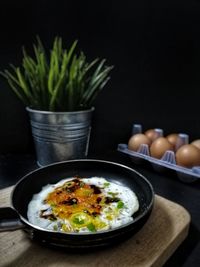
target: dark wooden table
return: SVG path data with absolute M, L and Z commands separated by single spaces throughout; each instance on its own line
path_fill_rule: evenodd
M 177 267 L 183 266 L 186 267 L 193 267 L 200 266 L 200 180 L 192 183 L 184 183 L 178 179 L 174 172 L 157 173 L 149 166 L 143 166 L 134 164 L 128 156 L 116 151 L 110 151 L 100 155 L 91 155 L 88 157 L 113 161 L 121 163 L 131 167 L 143 174 L 152 184 L 156 194 L 160 195 L 181 205 L 187 209 L 191 216 L 191 224 L 188 237 L 186 239 L 180 246 L 167 262 L 164 266 Z M 10 154 L 6 155 L 0 155 L 0 189 L 14 184 L 27 173 L 38 168 L 34 155 L 15 155 Z

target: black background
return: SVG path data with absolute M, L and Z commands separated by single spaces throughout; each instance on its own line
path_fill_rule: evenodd
M 15 1 L 8 0 L 0 2 L 0 67 L 2 71 L 9 63 L 20 64 L 22 56 L 21 49 L 23 44 L 27 49 L 31 49 L 37 33 L 46 47 L 50 48 L 54 37 L 58 35 L 62 37 L 67 48 L 75 39 L 79 40 L 78 47 L 84 51 L 89 60 L 99 57 L 107 59 L 107 63 L 115 66 L 111 75 L 111 79 L 96 101 L 91 141 L 90 151 L 100 152 L 111 149 L 116 149 L 118 143 L 127 142 L 131 132 L 132 123 L 141 123 L 144 130 L 150 128 L 163 128 L 165 134 L 173 132 L 184 132 L 189 134 L 191 140 L 200 138 L 200 114 L 199 110 L 200 92 L 200 2 L 196 0 L 166 0 L 160 1 L 156 0 L 124 1 L 115 0 L 109 1 L 77 1 L 73 0 L 51 1 L 47 0 Z M 29 123 L 28 116 L 23 105 L 12 92 L 2 77 L 0 80 L 0 153 L 26 153 L 34 150 Z

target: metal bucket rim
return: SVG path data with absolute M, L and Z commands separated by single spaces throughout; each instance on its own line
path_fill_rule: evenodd
M 94 111 L 95 109 L 96 108 L 92 107 L 91 108 L 86 110 L 72 111 L 58 112 L 60 111 L 45 111 L 41 110 L 33 109 L 29 107 L 26 107 L 26 110 L 31 113 L 37 113 L 50 115 L 57 114 L 76 114 L 89 113 Z

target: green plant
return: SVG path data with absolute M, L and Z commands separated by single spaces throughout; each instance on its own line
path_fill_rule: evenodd
M 82 51 L 78 54 L 74 51 L 77 45 L 77 41 L 75 41 L 68 50 L 63 48 L 62 39 L 59 37 L 55 37 L 53 44 L 52 50 L 47 54 L 39 38 L 37 38 L 37 44 L 33 44 L 34 56 L 28 55 L 25 49 L 22 49 L 23 52 L 22 67 L 16 67 L 10 64 L 12 71 L 5 69 L 4 72 L 0 72 L 7 80 L 9 85 L 25 105 L 38 110 L 59 111 L 72 111 L 86 109 L 91 107 L 98 93 L 105 85 L 109 79 L 109 74 L 113 66 L 105 66 L 105 59 L 102 60 L 96 59 L 89 63 L 87 62 L 86 57 Z

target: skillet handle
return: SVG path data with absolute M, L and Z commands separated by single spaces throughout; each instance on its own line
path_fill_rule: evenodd
M 2 207 L 4 208 L 0 208 L 0 232 L 11 231 L 12 231 L 25 228 L 25 226 L 21 221 L 19 217 L 19 216 L 15 210 L 10 207 Z

